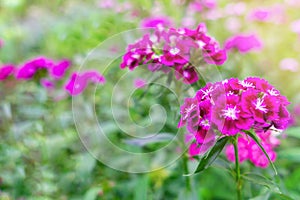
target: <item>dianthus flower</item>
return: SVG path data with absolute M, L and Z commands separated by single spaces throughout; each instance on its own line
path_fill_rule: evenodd
M 56 79 L 62 79 L 67 69 L 71 66 L 71 62 L 70 61 L 65 59 L 58 62 L 57 63 L 51 59 L 41 56 L 40 56 L 27 61 L 18 68 L 15 74 L 16 78 L 19 79 L 27 80 L 32 79 L 39 70 L 45 70 L 48 74 L 49 72 L 50 76 Z
M 240 80 L 233 78 L 219 82 L 214 83 L 209 83 L 203 88 L 199 90 L 193 98 L 186 98 L 180 109 L 181 118 L 177 128 L 186 125 L 188 132 L 194 135 L 195 141 L 192 145 L 193 151 L 195 153 L 195 143 L 198 148 L 203 148 L 207 149 L 206 145 L 219 136 L 233 136 L 237 134 L 243 135 L 245 131 L 254 130 L 260 138 L 264 138 L 266 133 L 271 127 L 277 129 L 284 130 L 287 126 L 290 118 L 286 107 L 289 103 L 285 97 L 277 90 L 265 80 L 257 77 L 249 77 L 244 80 Z M 251 155 L 255 158 L 254 152 L 260 154 L 260 148 L 256 149 L 256 145 L 245 145 L 244 136 L 239 141 L 239 145 L 248 149 L 248 147 L 254 149 Z M 248 154 L 242 154 L 239 159 L 243 160 L 248 158 L 252 161 Z M 264 147 L 272 154 L 272 146 L 269 147 L 266 143 L 263 143 Z M 263 160 L 262 163 L 255 163 L 259 166 L 264 167 Z
M 208 35 L 206 29 L 205 25 L 201 23 L 195 30 L 193 30 L 186 28 L 174 29 L 176 28 L 166 29 L 161 26 L 156 27 L 153 34 L 146 34 L 138 41 L 128 46 L 127 51 L 123 57 L 123 60 L 120 66 L 123 69 L 128 67 L 130 71 L 133 70 L 140 65 L 148 64 L 149 69 L 152 71 L 162 70 L 167 73 L 166 68 L 173 68 L 177 79 L 183 79 L 183 83 L 190 84 L 194 83 L 199 79 L 194 65 L 196 61 L 194 60 L 200 60 L 201 56 L 205 62 L 211 64 L 222 65 L 225 61 L 227 59 L 226 52 L 220 48 L 218 42 Z
M 247 53 L 254 50 L 258 50 L 262 49 L 262 43 L 260 39 L 255 35 L 253 34 L 249 34 L 251 35 L 236 35 L 229 38 L 225 41 L 225 49 L 228 50 L 235 48 L 236 49 L 241 53 Z
M 37 71 L 43 69 L 47 70 L 47 69 L 52 67 L 53 63 L 53 61 L 45 57 L 38 57 L 24 63 L 24 64 L 19 67 L 15 75 L 17 79 L 21 79 L 28 80 L 32 78 L 33 78 Z
M 4 80 L 8 77 L 14 73 L 15 67 L 14 65 L 10 64 L 6 64 L 0 67 L 0 81 L 3 80 Z
M 97 84 L 103 84 L 105 83 L 105 79 L 104 76 L 103 76 L 96 71 L 87 71 L 81 74 L 74 72 L 71 76 L 70 78 L 65 85 L 65 90 L 66 90 L 73 96 L 80 95 L 78 94 L 82 93 L 87 86 L 89 82 L 91 82 Z
M 265 168 L 269 165 L 269 161 L 265 154 L 263 152 L 258 145 L 252 138 L 248 137 L 244 134 L 240 134 L 242 135 L 238 138 L 238 154 L 239 162 L 244 162 L 242 161 L 248 160 L 258 167 Z M 258 137 L 261 141 L 262 146 L 263 146 L 270 158 L 272 162 L 274 162 L 276 158 L 276 153 L 273 149 L 276 147 L 281 143 L 274 133 L 277 131 L 269 130 L 265 132 L 258 132 L 256 133 Z M 234 146 L 231 144 L 226 147 L 226 155 L 229 161 L 235 162 Z

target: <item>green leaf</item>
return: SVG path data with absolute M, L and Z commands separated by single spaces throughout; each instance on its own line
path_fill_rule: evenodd
M 102 188 L 100 187 L 93 187 L 91 188 L 86 192 L 84 196 L 84 200 L 96 200 L 99 194 L 100 193 L 102 192 Z
M 255 184 L 262 185 L 266 187 L 270 190 L 277 193 L 281 193 L 281 192 L 278 185 L 274 182 L 271 180 L 267 178 L 262 175 L 254 173 L 248 173 L 243 175 L 242 174 L 243 179 L 251 182 Z
M 260 140 L 253 132 L 249 131 L 243 131 L 252 138 L 257 144 L 266 156 L 269 161 L 269 162 L 271 165 L 275 173 L 276 176 L 278 174 L 276 169 L 274 165 L 266 151 L 262 145 L 261 146 Z
M 292 128 L 288 128 L 285 132 L 288 136 L 296 137 L 296 138 L 300 139 L 300 127 L 290 127 Z
M 140 175 L 142 176 L 138 179 L 137 184 L 135 188 L 134 199 L 137 200 L 147 200 L 147 195 L 149 184 L 149 179 L 148 175 Z
M 202 171 L 208 167 L 209 167 L 222 151 L 225 145 L 228 141 L 231 138 L 229 137 L 223 137 L 219 139 L 213 147 L 208 153 L 206 157 L 205 155 L 200 161 L 194 173 L 194 174 L 198 173 Z

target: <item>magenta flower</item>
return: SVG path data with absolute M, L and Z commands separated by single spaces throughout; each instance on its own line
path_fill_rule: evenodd
M 222 65 L 227 59 L 226 51 L 222 50 L 217 42 L 207 34 L 206 26 L 201 22 L 195 30 L 184 28 L 174 29 L 176 28 L 165 29 L 161 27 L 156 27 L 153 34 L 145 34 L 142 39 L 139 40 L 133 44 L 128 45 L 127 51 L 123 57 L 122 63 L 120 65 L 121 69 L 128 68 L 129 70 L 133 70 L 138 66 L 147 64 L 150 71 L 162 71 L 167 74 L 172 68 L 175 72 L 175 77 L 178 79 L 182 79 L 184 83 L 189 84 L 195 83 L 199 78 L 195 68 L 192 62 L 201 62 L 211 64 Z M 204 59 L 198 59 L 204 56 Z
M 161 17 L 154 17 L 144 18 L 141 23 L 141 27 L 144 28 L 149 28 L 164 27 L 168 27 L 172 26 L 173 22 L 167 17 L 163 17 L 163 16 Z
M 0 48 L 2 48 L 4 44 L 4 41 L 0 39 Z
M 297 20 L 292 22 L 291 25 L 291 30 L 296 33 L 300 34 L 300 19 Z
M 267 144 L 265 148 L 269 149 L 271 155 L 273 156 L 272 148 L 268 148 L 268 144 L 277 146 L 278 143 L 267 135 L 266 131 L 270 130 L 271 127 L 282 130 L 288 127 L 290 116 L 286 108 L 289 103 L 285 97 L 277 90 L 265 80 L 255 77 L 249 77 L 243 80 L 233 78 L 212 84 L 212 83 L 207 84 L 204 88 L 200 89 L 193 98 L 186 98 L 180 109 L 181 118 L 177 128 L 186 126 L 189 133 L 194 135 L 195 141 L 200 148 L 202 144 L 206 148 L 211 141 L 215 141 L 216 135 L 231 136 L 239 134 L 244 135 L 244 131 L 254 130 L 259 134 L 261 139 Z M 242 149 L 240 157 L 241 161 L 247 158 L 251 160 L 250 153 L 245 153 Z M 250 147 L 245 144 L 245 139 L 239 139 L 240 148 L 248 150 Z M 256 149 L 255 141 L 251 147 L 255 149 L 253 156 L 260 153 L 260 149 Z M 263 156 L 257 164 L 262 167 L 265 165 Z M 193 145 L 193 153 L 197 146 Z M 229 149 L 228 152 L 233 152 L 233 149 Z M 232 159 L 231 155 L 228 159 Z
M 21 67 L 19 67 L 15 75 L 17 79 L 22 79 L 27 80 L 33 78 L 33 77 L 38 70 L 45 69 L 47 70 L 53 66 L 53 61 L 47 58 L 43 57 L 38 57 L 24 63 Z
M 49 90 L 54 88 L 55 86 L 54 82 L 46 78 L 42 78 L 40 81 L 41 85 L 45 88 Z
M 299 69 L 299 63 L 296 59 L 292 58 L 286 58 L 282 60 L 281 60 L 279 65 L 280 67 L 280 69 L 285 70 L 287 70 L 293 72 L 297 72 Z M 299 32 L 300 34 L 300 31 Z
M 137 88 L 141 88 L 145 87 L 147 83 L 146 82 L 145 80 L 141 78 L 138 78 L 134 80 L 134 87 Z
M 71 62 L 70 61 L 65 59 L 66 60 L 62 60 L 56 64 L 54 64 L 50 69 L 49 67 L 50 74 L 53 78 L 58 79 L 60 79 L 64 77 L 65 73 L 71 65 Z
M 238 138 L 238 150 L 239 162 L 244 162 L 242 161 L 248 160 L 258 167 L 264 168 L 268 167 L 269 163 L 269 160 L 257 144 L 253 139 L 248 137 L 244 134 L 240 134 L 242 135 Z M 261 142 L 262 145 L 268 154 L 272 162 L 273 161 L 274 162 L 276 158 L 276 153 L 274 150 L 280 143 L 279 139 L 274 135 L 273 131 L 270 130 L 266 132 L 258 132 L 256 133 Z M 226 146 L 226 155 L 229 161 L 234 162 L 235 160 L 234 148 L 232 144 Z
M 251 34 L 252 35 L 238 35 L 228 38 L 225 43 L 225 49 L 228 50 L 235 48 L 236 49 L 241 53 L 247 53 L 254 50 L 258 50 L 262 49 L 262 43 L 259 38 L 255 35 Z
M 66 90 L 73 96 L 75 96 L 81 94 L 87 86 L 89 82 L 91 82 L 95 84 L 104 84 L 105 82 L 105 78 L 101 74 L 96 71 L 88 71 L 81 74 L 75 73 L 77 72 L 73 73 L 68 81 L 65 85 L 65 90 Z
M 250 19 L 259 21 L 263 21 L 264 22 L 269 20 L 271 16 L 271 12 L 269 10 L 265 9 L 257 9 L 253 11 L 250 14 Z
M 6 64 L 0 67 L 0 81 L 3 80 L 4 80 L 9 76 L 13 74 L 15 70 L 15 66 L 11 64 Z

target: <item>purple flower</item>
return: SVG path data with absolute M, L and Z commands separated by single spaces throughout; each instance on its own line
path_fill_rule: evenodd
M 38 70 L 42 69 L 46 69 L 47 70 L 53 66 L 54 65 L 53 61 L 47 58 L 43 57 L 38 57 L 24 63 L 21 67 L 19 67 L 15 75 L 17 79 L 23 79 L 28 80 L 32 78 Z
M 218 134 L 225 136 L 229 136 L 238 134 L 243 136 L 243 131 L 248 131 L 252 130 L 256 131 L 273 159 L 275 159 L 275 155 L 272 149 L 274 145 L 278 145 L 278 141 L 266 133 L 271 130 L 271 128 L 283 130 L 286 129 L 290 120 L 290 116 L 286 107 L 289 103 L 285 97 L 277 90 L 265 80 L 257 77 L 249 77 L 243 80 L 233 78 L 219 82 L 213 83 L 209 83 L 203 88 L 197 91 L 195 97 L 191 98 L 186 98 L 180 109 L 181 118 L 177 128 L 186 126 L 188 132 L 194 136 L 196 145 L 191 146 L 192 153 L 198 152 L 197 148 L 203 146 L 204 150 L 208 144 L 215 139 Z M 245 138 L 239 139 L 240 157 L 240 161 L 248 159 L 258 166 L 263 167 L 267 166 L 268 162 L 254 141 L 252 142 Z M 231 146 L 227 151 L 228 159 L 233 161 L 233 150 Z M 255 162 L 254 158 L 257 156 L 258 158 Z
M 257 36 L 252 34 L 253 35 L 238 35 L 228 38 L 225 43 L 225 49 L 228 50 L 233 49 L 231 48 L 236 48 L 239 52 L 243 53 L 247 53 L 254 50 L 260 50 L 262 47 L 262 43 L 260 40 Z
M 129 70 L 133 70 L 140 65 L 148 64 L 149 71 L 161 71 L 168 73 L 172 67 L 175 72 L 175 77 L 178 79 L 182 79 L 185 84 L 191 84 L 196 82 L 199 78 L 195 67 L 191 64 L 205 61 L 206 63 L 211 64 L 222 65 L 227 59 L 226 51 L 220 49 L 218 42 L 208 35 L 205 24 L 200 23 L 195 30 L 184 28 L 175 29 L 175 28 L 166 29 L 161 27 L 156 27 L 153 34 L 146 34 L 140 39 L 134 43 L 129 45 L 120 65 L 121 70 L 128 67 Z M 199 57 L 204 57 L 204 59 L 199 59 Z
M 257 9 L 253 11 L 250 14 L 250 19 L 259 21 L 263 21 L 264 22 L 269 20 L 271 16 L 271 14 L 269 10 L 265 9 Z
M 11 64 L 6 64 L 2 66 L 1 65 L 0 72 L 0 81 L 3 80 L 4 80 L 9 76 L 13 74 L 15 69 L 15 66 Z
M 138 78 L 134 80 L 134 87 L 137 88 L 141 88 L 145 87 L 146 83 L 147 84 L 145 80 L 140 78 Z
M 103 76 L 96 71 L 88 71 L 81 74 L 76 73 L 73 73 L 68 81 L 65 85 L 65 90 L 66 90 L 73 96 L 75 96 L 81 94 L 87 86 L 89 82 L 91 82 L 97 84 L 103 84 L 105 83 L 105 79 L 104 76 Z
M 242 161 L 248 160 L 258 167 L 265 168 L 269 165 L 269 163 L 268 159 L 260 148 L 252 138 L 250 138 L 243 134 L 241 134 L 241 135 L 238 139 L 238 150 L 239 162 L 244 162 Z M 256 133 L 258 137 L 261 141 L 260 141 L 270 158 L 272 162 L 274 162 L 276 158 L 276 154 L 274 150 L 274 148 L 278 146 L 280 142 L 274 135 L 272 131 L 268 131 L 266 132 L 258 132 Z M 234 146 L 231 144 L 226 146 L 226 155 L 228 160 L 232 162 L 235 162 Z
M 62 79 L 65 74 L 66 70 L 71 66 L 71 62 L 69 60 L 65 59 L 63 60 L 62 60 L 56 64 L 54 64 L 50 69 L 49 67 L 50 74 L 53 78 L 58 79 Z
M 4 41 L 0 39 L 0 48 L 2 48 L 4 44 Z
M 55 84 L 51 81 L 49 79 L 43 78 L 40 80 L 41 85 L 45 88 L 49 90 L 54 88 L 55 86 Z
M 172 22 L 168 17 L 151 17 L 147 18 L 144 18 L 141 23 L 141 27 L 143 28 L 147 28 L 164 27 L 168 27 L 172 26 L 173 23 Z

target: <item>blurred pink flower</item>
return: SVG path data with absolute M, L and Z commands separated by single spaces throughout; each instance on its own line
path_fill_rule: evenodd
M 13 74 L 15 69 L 15 66 L 11 64 L 6 64 L 0 67 L 0 81 L 5 79 L 9 76 Z
M 300 19 L 297 20 L 292 22 L 290 28 L 291 26 L 291 30 L 296 33 L 300 34 Z
M 266 21 L 270 19 L 271 15 L 270 11 L 266 9 L 257 9 L 255 10 L 254 10 L 251 12 L 249 16 L 251 20 L 264 21 Z
M 137 88 L 141 88 L 145 87 L 146 83 L 146 81 L 145 80 L 141 78 L 138 78 L 134 80 L 134 87 Z
M 299 70 L 299 63 L 296 59 L 292 58 L 286 58 L 282 60 L 281 59 L 280 65 L 280 69 L 285 70 L 286 70 L 290 71 L 295 72 Z
M 189 5 L 189 10 L 190 10 L 194 11 L 199 12 L 203 11 L 204 8 L 211 9 L 212 9 L 216 8 L 217 4 L 218 3 L 214 0 L 194 0 L 196 1 L 192 1 Z
M 65 90 L 66 90 L 71 94 L 69 95 L 75 96 L 81 94 L 87 86 L 89 82 L 92 82 L 96 84 L 104 84 L 105 82 L 105 78 L 101 74 L 96 71 L 87 71 L 81 74 L 80 74 L 76 72 L 73 73 L 68 81 L 65 85 Z
M 229 31 L 233 33 L 236 33 L 240 31 L 241 25 L 241 24 L 238 18 L 234 17 L 230 17 L 226 19 L 225 24 L 225 28 Z
M 99 7 L 104 9 L 111 8 L 115 7 L 115 3 L 116 4 L 114 0 L 99 0 L 98 3 L 98 5 Z
M 236 48 L 239 52 L 243 53 L 247 53 L 254 50 L 261 50 L 262 48 L 262 43 L 260 39 L 255 35 L 253 34 L 249 35 L 245 35 L 239 34 L 241 35 L 236 35 L 231 37 L 226 40 L 225 45 L 225 49 L 228 50 L 233 49 L 231 48 Z
M 279 4 L 276 4 L 266 8 L 260 7 L 262 8 L 257 8 L 251 11 L 248 16 L 249 19 L 254 21 L 267 22 L 271 22 L 277 24 L 284 23 L 285 21 L 286 16 L 285 15 L 285 9 L 283 5 Z
M 50 73 L 51 76 L 56 79 L 60 79 L 64 77 L 66 70 L 71 66 L 71 62 L 69 60 L 65 59 L 63 60 L 62 60 L 56 64 L 55 64 L 49 69 Z
M 15 75 L 17 79 L 21 79 L 28 80 L 32 78 L 38 70 L 45 69 L 47 70 L 53 66 L 53 61 L 45 57 L 41 56 L 39 57 L 37 57 L 26 62 L 20 67 L 18 69 Z
M 187 16 L 183 18 L 182 21 L 182 25 L 185 27 L 193 27 L 195 25 L 196 21 L 194 17 L 190 16 Z
M 225 14 L 228 16 L 236 16 L 236 15 L 238 16 L 244 14 L 246 11 L 246 4 L 244 2 L 240 2 L 238 3 L 231 3 L 227 4 L 224 10 Z
M 53 82 L 48 79 L 44 78 L 43 77 L 40 81 L 41 84 L 44 88 L 49 89 L 53 89 L 55 85 Z
M 285 4 L 289 5 L 287 6 L 296 7 L 300 7 L 300 0 L 284 0 Z
M 202 4 L 207 8 L 211 9 L 216 8 L 217 4 L 217 1 L 215 0 L 202 0 Z
M 243 134 L 241 134 L 241 135 L 238 139 L 238 151 L 239 161 L 242 162 L 246 160 L 250 160 L 254 165 L 258 167 L 265 168 L 269 165 L 269 162 L 267 158 L 263 152 L 253 139 L 248 137 Z M 260 132 L 256 133 L 261 142 L 262 145 L 268 154 L 272 162 L 274 162 L 276 158 L 276 154 L 274 150 L 274 148 L 278 146 L 280 144 L 280 140 L 276 137 L 272 130 L 270 130 L 266 132 Z M 234 162 L 235 160 L 234 148 L 232 144 L 231 144 L 226 147 L 226 155 L 229 161 Z
M 1 49 L 4 44 L 4 41 L 0 39 L 0 47 Z
M 164 27 L 168 27 L 172 26 L 173 22 L 167 17 L 162 16 L 160 17 L 152 17 L 144 18 L 141 23 L 141 27 L 144 28 L 158 27 L 160 26 Z

